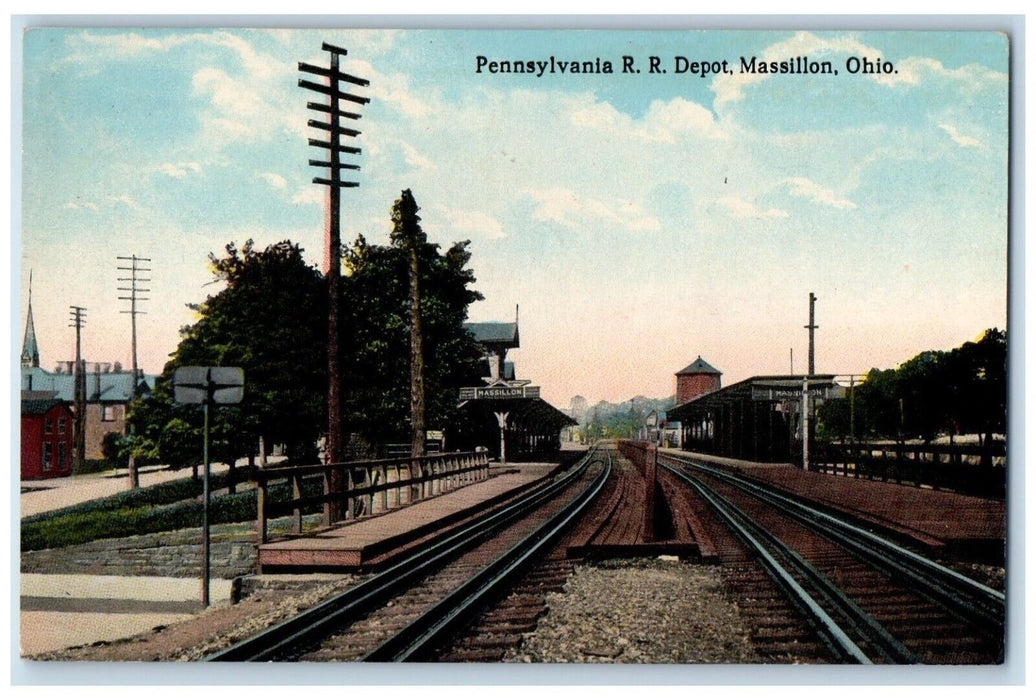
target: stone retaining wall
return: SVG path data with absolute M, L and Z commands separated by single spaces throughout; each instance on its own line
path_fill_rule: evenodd
M 123 576 L 156 576 L 189 578 L 201 576 L 202 538 L 201 527 L 175 531 L 101 540 L 63 548 L 22 553 L 20 569 L 22 573 L 108 575 Z M 220 525 L 210 528 L 210 573 L 213 578 L 230 579 L 252 573 L 255 568 L 256 545 L 254 532 L 240 525 Z

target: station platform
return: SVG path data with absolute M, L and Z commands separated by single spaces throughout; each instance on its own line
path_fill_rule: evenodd
M 500 467 L 491 467 L 489 479 L 370 517 L 342 524 L 317 532 L 259 545 L 257 561 L 260 572 L 346 571 L 359 569 L 370 570 L 384 566 L 444 527 L 461 521 L 516 495 L 541 479 L 546 479 L 560 467 L 558 463 L 515 463 Z
M 739 474 L 777 487 L 790 494 L 809 499 L 828 509 L 843 513 L 864 524 L 909 539 L 931 556 L 953 554 L 973 556 L 995 562 L 1003 559 L 1006 530 L 1006 507 L 1003 501 L 892 483 L 805 471 L 791 464 L 775 464 L 751 462 L 671 449 L 663 449 L 663 453 L 726 467 Z

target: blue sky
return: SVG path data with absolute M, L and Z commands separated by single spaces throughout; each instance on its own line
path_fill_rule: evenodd
M 701 355 L 731 383 L 755 374 L 787 372 L 792 348 L 797 372 L 805 370 L 808 293 L 817 294 L 817 371 L 843 373 L 895 366 L 923 349 L 949 349 L 1007 321 L 1007 44 L 1002 34 L 974 32 L 354 31 L 91 29 L 33 29 L 25 35 L 20 277 L 23 293 L 33 270 L 33 307 L 44 367 L 74 356 L 74 333 L 68 326 L 69 304 L 89 308 L 83 343 L 86 360 L 130 362 L 129 322 L 117 290 L 116 255 L 152 258 L 152 293 L 140 322 L 140 359 L 147 372 L 159 372 L 192 315 L 185 305 L 214 292 L 206 256 L 231 241 L 299 241 L 317 266 L 323 251 L 323 191 L 311 180 L 307 92 L 297 87 L 297 61 L 326 63 L 322 40 L 348 48 L 343 69 L 371 80 L 358 138 L 361 187 L 343 193 L 343 237 L 387 242 L 390 206 L 403 188 L 413 189 L 429 238 L 444 245 L 470 238 L 477 286 L 487 299 L 471 308 L 471 320 L 509 320 L 520 304 L 522 348 L 514 353 L 519 375 L 542 386 L 545 399 L 565 407 L 573 394 L 614 401 L 673 393 L 674 373 Z M 740 55 L 775 61 L 798 55 L 831 61 L 839 76 L 646 74 L 646 57 L 728 60 L 736 72 Z M 616 74 L 535 76 L 474 73 L 478 54 L 493 60 L 611 60 Z M 890 61 L 897 72 L 876 77 L 845 73 L 849 55 Z M 621 56 L 634 55 L 642 74 L 621 75 Z

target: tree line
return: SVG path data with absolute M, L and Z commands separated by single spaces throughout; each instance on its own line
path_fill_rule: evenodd
M 851 436 L 857 439 L 918 439 L 929 440 L 942 435 L 977 434 L 988 440 L 994 434 L 1006 434 L 1007 376 L 1007 332 L 993 328 L 984 332 L 980 339 L 948 351 L 924 351 L 894 369 L 871 369 L 859 384 L 849 389 L 845 398 L 826 401 L 818 410 L 818 436 L 822 439 L 845 439 Z
M 199 463 L 202 422 L 200 407 L 176 405 L 173 400 L 172 376 L 182 366 L 240 366 L 245 374 L 244 400 L 238 405 L 220 407 L 210 413 L 210 455 L 214 461 L 230 462 L 241 457 L 255 458 L 262 444 L 268 454 L 274 444 L 284 445 L 288 458 L 295 463 L 316 462 L 319 441 L 327 431 L 328 279 L 304 260 L 302 247 L 288 240 L 258 250 L 250 239 L 241 246 L 226 244 L 222 255 L 208 254 L 214 280 L 224 287 L 201 303 L 189 305 L 199 316 L 196 322 L 180 330 L 181 339 L 150 394 L 134 401 L 128 419 L 129 433 L 118 444 L 122 456 L 181 467 Z M 349 452 L 357 457 L 376 456 L 387 442 L 410 442 L 410 357 L 411 269 L 415 264 L 419 278 L 426 423 L 433 428 L 448 426 L 455 416 L 457 387 L 476 381 L 483 373 L 479 365 L 482 350 L 463 326 L 469 305 L 484 297 L 472 287 L 476 282 L 470 263 L 469 241 L 457 242 L 444 252 L 422 234 L 404 239 L 395 235 L 387 246 L 371 244 L 361 235 L 343 251 L 339 300 L 339 342 L 342 407 Z M 392 209 L 393 220 L 406 215 L 419 230 L 416 205 L 402 197 L 408 211 L 399 212 L 400 200 Z

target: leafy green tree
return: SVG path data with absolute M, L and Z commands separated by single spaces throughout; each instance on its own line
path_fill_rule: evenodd
M 984 434 L 987 442 L 993 433 L 1004 433 L 1006 429 L 1007 374 L 1007 333 L 994 328 L 986 331 L 978 341 L 966 343 L 950 351 L 925 351 L 908 360 L 894 370 L 872 369 L 855 389 L 854 415 L 857 436 L 865 438 L 922 438 L 927 440 L 941 434 Z M 842 437 L 846 435 L 847 400 L 828 401 L 819 411 L 824 438 Z
M 361 236 L 344 252 L 343 307 L 342 335 L 345 412 L 360 441 L 376 446 L 401 441 L 411 434 L 410 309 L 410 250 L 402 245 L 372 245 Z M 441 254 L 438 244 L 418 240 L 416 247 L 419 274 L 425 415 L 427 425 L 435 428 L 446 427 L 457 418 L 457 388 L 478 382 L 483 373 L 480 364 L 482 349 L 463 328 L 469 304 L 484 298 L 471 287 L 475 281 L 470 265 L 469 241 L 457 243 Z
M 183 366 L 238 366 L 244 369 L 245 383 L 244 400 L 239 406 L 214 408 L 210 413 L 210 454 L 213 460 L 231 462 L 242 455 L 253 455 L 261 438 L 268 447 L 278 442 L 286 445 L 289 457 L 298 461 L 316 461 L 316 442 L 326 422 L 326 307 L 323 276 L 303 260 L 301 247 L 286 240 L 257 251 L 249 239 L 240 250 L 233 243 L 226 245 L 224 257 L 209 256 L 216 282 L 224 282 L 224 289 L 194 308 L 201 318 L 194 324 L 181 330 L 182 340 L 163 371 L 153 396 L 141 400 L 133 412 L 134 430 L 144 444 L 150 443 L 163 460 L 175 465 L 197 464 L 200 460 L 202 418 L 197 406 L 177 406 L 172 403 L 171 380 L 176 369 Z

